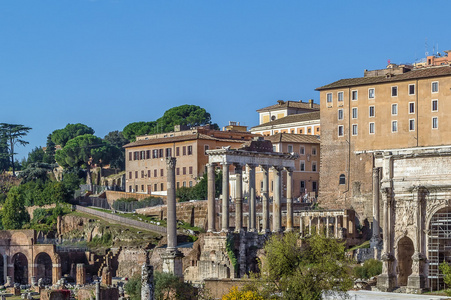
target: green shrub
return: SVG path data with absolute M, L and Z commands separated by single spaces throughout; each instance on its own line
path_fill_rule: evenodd
M 369 259 L 363 263 L 363 266 L 358 266 L 354 268 L 354 276 L 357 278 L 368 279 L 374 276 L 378 275 L 382 273 L 382 262 L 374 259 Z
M 126 292 L 130 297 L 130 300 L 140 300 L 141 298 L 141 276 L 137 275 L 133 276 L 135 277 L 130 278 L 126 284 L 125 283 L 124 288 Z

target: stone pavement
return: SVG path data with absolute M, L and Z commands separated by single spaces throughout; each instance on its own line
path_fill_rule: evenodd
M 348 293 L 349 297 L 346 299 L 353 300 L 386 300 L 417 299 L 432 300 L 447 299 L 451 299 L 445 296 L 420 295 L 411 294 L 395 293 L 390 293 L 370 291 L 361 290 L 359 291 L 349 291 Z M 343 298 L 331 296 L 327 296 L 323 299 L 328 300 L 342 299 Z

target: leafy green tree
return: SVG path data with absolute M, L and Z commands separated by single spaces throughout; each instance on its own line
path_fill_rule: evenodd
M 13 176 L 15 176 L 15 171 L 17 166 L 14 159 L 15 152 L 15 145 L 20 145 L 24 146 L 30 143 L 22 139 L 33 128 L 24 126 L 25 125 L 14 124 L 0 123 L 0 139 L 6 143 L 7 151 L 7 155 L 10 159 L 10 164 L 12 168 Z M 4 156 L 5 154 L 1 155 Z
M 123 133 L 117 130 L 116 131 L 112 131 L 107 134 L 104 138 L 104 142 L 105 141 L 109 144 L 116 146 L 120 148 L 126 144 L 129 143 L 129 140 L 124 137 Z
M 353 279 L 349 265 L 351 261 L 346 257 L 344 244 L 339 242 L 335 239 L 327 238 L 321 235 L 314 235 L 303 240 L 300 247 L 297 233 L 287 233 L 283 235 L 273 235 L 265 245 L 264 249 L 266 254 L 260 266 L 260 272 L 253 283 L 248 285 L 245 289 L 257 291 L 266 299 L 322 299 L 322 293 L 345 294 L 353 285 Z
M 4 229 L 8 230 L 13 229 L 21 229 L 24 224 L 28 222 L 30 218 L 28 213 L 25 207 L 23 198 L 20 193 L 18 187 L 12 187 L 9 191 L 4 205 L 2 209 L 2 222 Z
M 163 273 L 158 271 L 154 272 L 155 284 L 154 297 L 156 300 L 173 299 L 178 299 L 182 300 L 197 299 L 195 290 L 193 286 L 188 283 L 183 282 L 180 278 L 175 275 L 171 273 Z
M 26 168 L 22 170 L 18 177 L 23 179 L 23 183 L 25 183 L 29 181 L 39 180 L 46 181 L 48 178 L 48 173 L 52 171 L 54 167 L 54 165 L 46 164 L 48 163 L 38 162 L 32 162 L 34 163 L 27 164 Z
M 449 296 L 451 296 L 451 289 L 449 289 L 450 286 L 451 288 L 451 266 L 445 261 L 439 265 L 439 270 L 442 272 L 443 276 L 443 280 L 446 285 L 448 288 L 448 289 L 445 290 L 445 293 Z
M 134 141 L 136 140 L 136 136 L 145 135 L 155 133 L 157 123 L 155 121 L 147 122 L 142 121 L 140 122 L 134 122 L 129 124 L 125 126 L 122 133 L 125 138 L 130 141 Z
M 72 193 L 77 190 L 80 189 L 80 184 L 82 184 L 82 179 L 76 173 L 72 172 L 68 173 L 64 173 L 62 182 L 65 188 L 68 192 L 68 193 Z
M 183 105 L 174 107 L 166 111 L 161 118 L 159 118 L 156 122 L 161 129 L 162 132 L 169 132 L 174 130 L 174 125 L 183 125 L 191 127 L 206 125 L 210 124 L 213 128 L 218 129 L 218 125 L 211 122 L 211 116 L 205 109 L 195 105 Z
M 34 163 L 43 163 L 46 155 L 45 151 L 41 148 L 39 147 L 35 147 L 32 151 L 28 153 L 28 157 L 23 163 L 22 161 L 22 166 L 23 168 L 27 168 L 28 165 Z
M 76 137 L 88 134 L 92 135 L 94 134 L 94 130 L 86 125 L 79 123 L 75 124 L 67 124 L 65 128 L 56 130 L 51 134 L 51 140 L 54 144 L 59 145 L 62 147 L 64 147 L 68 141 Z
M 44 158 L 43 162 L 51 164 L 52 164 L 56 163 L 54 155 L 55 157 L 56 146 L 54 142 L 52 140 L 52 134 L 50 134 L 47 136 L 47 140 L 45 154 L 46 154 Z
M 0 170 L 3 171 L 7 171 L 11 163 L 9 158 L 9 154 L 8 147 L 6 142 L 6 138 L 0 135 Z

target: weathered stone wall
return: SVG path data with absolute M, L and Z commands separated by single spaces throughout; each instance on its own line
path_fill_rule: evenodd
M 152 195 L 140 193 L 133 193 L 114 191 L 106 191 L 106 197 L 108 201 L 109 204 L 112 205 L 114 201 L 115 201 L 121 198 L 134 198 L 140 200 L 148 197 Z M 157 197 L 161 197 L 165 202 L 166 200 L 166 196 L 162 196 L 158 195 Z
M 117 259 L 118 261 L 118 268 L 116 272 L 116 277 L 132 277 L 136 274 L 141 274 L 141 267 L 145 262 L 146 264 L 147 250 L 142 248 L 133 248 L 129 247 L 127 248 L 123 248 L 119 255 Z
M 221 299 L 223 295 L 227 294 L 233 287 L 238 287 L 239 289 L 245 285 L 246 284 L 247 284 L 246 280 L 240 279 L 207 279 L 203 282 L 205 282 L 205 286 L 204 286 L 207 291 L 208 295 L 212 297 L 214 299 Z
M 30 220 L 33 219 L 33 215 L 35 210 L 39 208 L 44 209 L 56 208 L 56 204 L 48 204 L 50 205 L 38 206 L 34 206 L 26 207 L 27 211 L 30 216 Z

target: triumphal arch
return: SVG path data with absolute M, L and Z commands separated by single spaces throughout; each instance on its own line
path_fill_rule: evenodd
M 55 245 L 51 244 L 37 244 L 36 233 L 34 230 L 5 230 L 0 232 L 0 283 L 9 283 L 30 284 L 35 283 L 40 279 L 46 284 L 52 284 L 57 282 L 61 277 L 61 264 L 59 255 L 55 252 Z
M 426 288 L 437 289 L 443 288 L 443 280 L 439 271 L 439 264 L 445 261 L 451 263 L 451 146 L 416 148 L 375 152 L 375 167 L 373 171 L 373 208 L 374 216 L 373 245 L 378 245 L 377 241 L 382 237 L 382 247 L 383 272 L 378 279 L 378 287 L 382 290 L 392 290 L 396 288 L 405 286 L 408 292 L 418 292 Z

